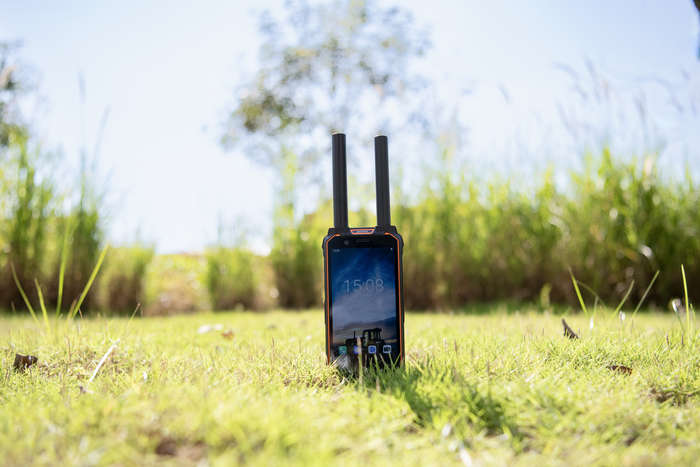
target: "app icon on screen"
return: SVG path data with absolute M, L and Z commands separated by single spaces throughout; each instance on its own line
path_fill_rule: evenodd
M 374 345 L 369 345 L 368 348 L 368 353 L 371 354 L 376 354 L 377 352 L 377 347 Z
M 358 354 L 360 353 L 360 349 L 359 346 L 355 345 L 354 347 L 353 345 L 353 352 L 354 354 Z
M 392 346 L 388 344 L 383 346 L 382 352 L 386 354 L 390 354 L 392 350 Z
M 347 346 L 340 346 L 339 345 L 338 350 L 339 355 L 343 355 L 347 353 Z

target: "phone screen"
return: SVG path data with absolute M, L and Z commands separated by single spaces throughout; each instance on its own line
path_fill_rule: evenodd
M 341 367 L 350 368 L 357 359 L 358 354 L 362 353 L 364 362 L 368 362 L 375 357 L 383 362 L 396 362 L 400 354 L 400 338 L 397 284 L 397 248 L 391 238 L 377 240 L 371 245 L 350 242 L 348 246 L 340 238 L 329 245 L 329 268 L 331 343 L 331 358 Z M 357 344 L 357 338 L 360 338 L 361 350 Z

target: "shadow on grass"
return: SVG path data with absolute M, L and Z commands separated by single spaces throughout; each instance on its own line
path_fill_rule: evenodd
M 463 439 L 477 433 L 484 433 L 490 436 L 504 435 L 517 445 L 522 437 L 517 428 L 514 418 L 507 413 L 505 402 L 492 394 L 489 388 L 467 380 L 455 368 L 437 364 L 428 358 L 421 362 L 411 362 L 403 368 L 393 368 L 380 370 L 372 369 L 367 370 L 364 376 L 365 386 L 371 389 L 378 384 L 381 391 L 407 403 L 414 415 L 415 424 L 420 428 L 440 431 L 448 424 L 452 427 L 449 431 L 454 430 L 455 434 Z

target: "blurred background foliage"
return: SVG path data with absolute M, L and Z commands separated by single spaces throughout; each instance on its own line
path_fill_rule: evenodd
M 412 16 L 398 7 L 384 8 L 377 3 L 339 0 L 320 4 L 289 2 L 285 19 L 261 15 L 260 67 L 241 87 L 224 123 L 221 140 L 224 147 L 243 146 L 251 160 L 275 172 L 276 205 L 268 255 L 250 251 L 244 234 L 229 242 L 222 240 L 202 253 L 158 255 L 154 245 L 135 244 L 113 247 L 81 311 L 131 314 L 139 304 L 144 315 L 165 315 L 208 309 L 318 308 L 322 301 L 321 241 L 332 221 L 332 205 L 319 159 L 329 153 L 330 132 L 340 128 L 361 136 L 379 130 L 391 134 L 414 133 L 433 145 L 419 180 L 407 187 L 400 170 L 392 170 L 393 221 L 406 240 L 404 272 L 406 304 L 409 309 L 457 309 L 473 302 L 508 301 L 576 304 L 569 271 L 582 283 L 587 301 L 615 305 L 634 281 L 630 303 L 639 299 L 656 271 L 661 271 L 648 300 L 660 307 L 681 294 L 680 265 L 684 263 L 692 300 L 700 300 L 700 190 L 688 167 L 680 179 L 662 174 L 657 147 L 639 155 L 615 153 L 609 146 L 579 148 L 583 163 L 557 180 L 558 167 L 550 166 L 524 181 L 515 176 L 473 172 L 459 156 L 460 134 L 466 130 L 429 117 L 424 105 L 428 84 L 412 67 L 430 45 L 429 36 L 414 26 Z M 32 92 L 31 78 L 21 74 L 15 45 L 0 43 L 0 309 L 23 309 L 22 302 L 11 276 L 11 264 L 27 290 L 35 280 L 41 284 L 48 304 L 56 304 L 62 251 L 66 248 L 65 305 L 78 297 L 106 240 L 107 211 L 103 191 L 91 166 L 99 150 L 81 153 L 81 166 L 69 188 L 59 185 L 54 169 L 62 164 L 60 156 L 44 150 L 22 117 L 17 103 L 23 93 Z M 350 212 L 350 225 L 373 226 L 373 187 L 350 179 L 352 197 L 361 199 Z

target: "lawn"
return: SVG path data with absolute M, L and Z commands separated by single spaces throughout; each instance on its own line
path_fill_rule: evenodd
M 593 329 L 584 315 L 566 316 L 580 340 L 564 338 L 560 316 L 529 311 L 509 313 L 497 310 L 485 315 L 408 313 L 406 318 L 407 366 L 399 371 L 364 375 L 363 382 L 348 379 L 326 366 L 323 351 L 323 316 L 321 312 L 209 313 L 168 318 L 53 320 L 48 328 L 27 318 L 0 317 L 0 343 L 2 366 L 0 377 L 0 454 L 3 465 L 48 464 L 196 464 L 345 465 L 363 463 L 378 465 L 589 465 L 692 465 L 700 458 L 700 346 L 691 344 L 678 320 L 670 314 L 643 314 L 621 321 L 598 310 Z M 16 352 L 37 355 L 39 362 L 24 372 L 11 369 Z M 90 383 L 100 359 L 116 341 L 112 351 Z

